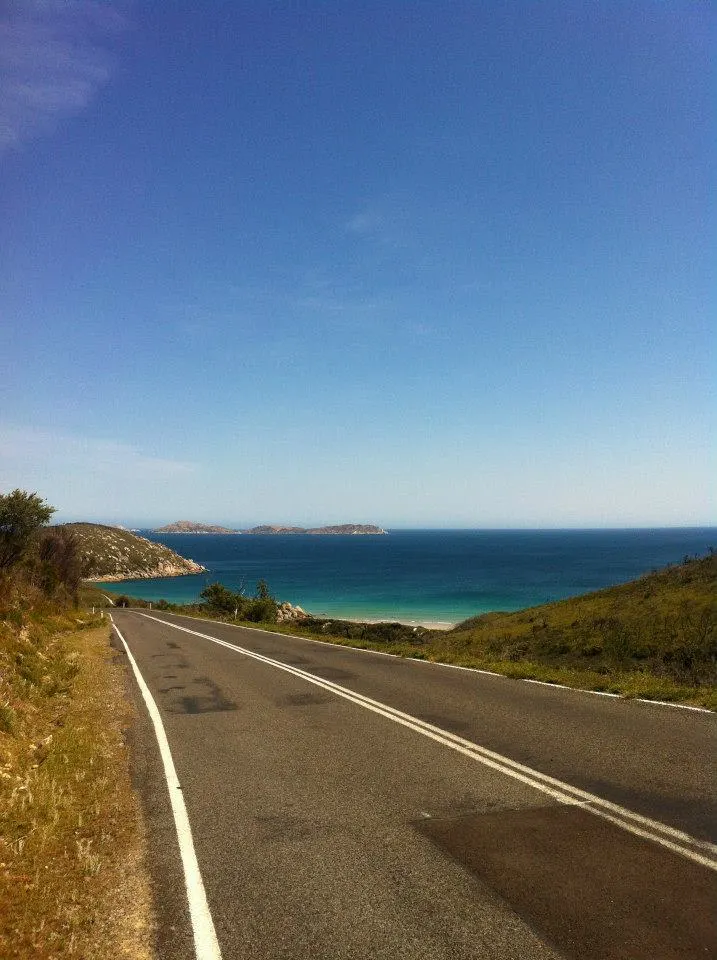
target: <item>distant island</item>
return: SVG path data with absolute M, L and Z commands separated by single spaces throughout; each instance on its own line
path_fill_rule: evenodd
M 203 534 L 240 534 L 242 531 L 221 526 L 189 521 L 181 520 L 153 530 L 154 533 L 180 533 Z
M 261 525 L 245 530 L 232 529 L 221 526 L 189 521 L 178 521 L 153 530 L 152 532 L 161 534 L 172 533 L 196 534 L 255 535 L 284 535 L 288 534 L 303 535 L 385 535 L 387 531 L 377 525 L 363 524 L 345 524 L 306 528 L 295 526 L 286 526 L 274 524 Z
M 262 525 L 243 531 L 243 533 L 253 535 L 299 534 L 320 535 L 385 535 L 387 531 L 377 525 L 357 524 L 342 524 L 310 528 L 275 525 Z

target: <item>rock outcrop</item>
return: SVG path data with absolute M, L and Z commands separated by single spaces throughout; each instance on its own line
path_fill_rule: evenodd
M 283 602 L 279 604 L 277 612 L 277 623 L 300 622 L 309 619 L 310 615 L 305 612 L 300 606 L 295 606 L 288 602 Z

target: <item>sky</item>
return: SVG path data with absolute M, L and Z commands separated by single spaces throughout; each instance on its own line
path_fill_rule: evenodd
M 232 524 L 370 522 L 389 527 L 593 527 L 700 525 L 715 523 L 714 388 L 714 49 L 717 15 L 710 2 L 656 0 L 493 2 L 453 0 L 157 3 L 137 0 L 9 0 L 0 13 L 0 494 L 16 487 L 36 491 L 58 508 L 57 517 L 144 525 L 183 519 Z

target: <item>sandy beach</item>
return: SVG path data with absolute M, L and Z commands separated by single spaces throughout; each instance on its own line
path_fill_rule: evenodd
M 420 627 L 433 630 L 447 631 L 456 626 L 457 622 L 441 621 L 409 620 L 397 618 L 379 618 L 375 619 L 348 617 L 331 617 L 324 615 L 315 615 L 320 619 L 324 619 L 343 620 L 347 622 L 368 624 L 389 623 L 398 623 L 415 628 Z

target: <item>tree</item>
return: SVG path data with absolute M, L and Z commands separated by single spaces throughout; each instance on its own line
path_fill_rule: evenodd
M 49 597 L 62 591 L 76 602 L 81 580 L 85 571 L 79 544 L 71 530 L 63 527 L 51 528 L 42 531 L 38 539 L 37 551 L 33 551 L 31 565 L 35 571 L 35 577 L 41 588 Z
M 245 619 L 254 622 L 276 622 L 278 609 L 276 601 L 272 595 L 266 582 L 263 578 L 257 582 L 255 598 L 249 602 L 244 613 Z
M 266 600 L 273 599 L 269 590 L 269 587 L 264 579 L 260 579 L 257 583 L 256 588 L 256 599 L 262 600 Z
M 251 622 L 258 622 L 275 623 L 277 620 L 277 602 L 271 597 L 252 599 L 248 604 L 243 613 L 243 618 Z
M 49 522 L 55 508 L 49 505 L 36 494 L 16 489 L 10 493 L 0 496 L 0 572 L 14 566 L 24 559 L 33 543 L 37 531 Z
M 225 586 L 218 581 L 207 586 L 199 595 L 202 599 L 211 610 L 226 613 L 233 613 L 237 607 L 241 608 L 245 601 L 242 596 L 231 591 Z

